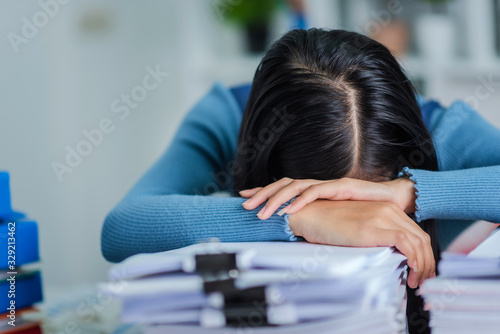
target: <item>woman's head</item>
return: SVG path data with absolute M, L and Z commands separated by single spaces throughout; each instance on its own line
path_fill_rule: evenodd
M 384 46 L 359 34 L 339 30 L 327 31 L 313 29 L 291 31 L 274 43 L 262 60 L 255 74 L 254 80 L 240 130 L 237 157 L 238 172 L 234 177 L 234 191 L 264 186 L 282 177 L 324 179 L 335 179 L 347 176 L 373 181 L 396 178 L 403 166 L 437 171 L 437 159 L 430 135 L 425 126 L 415 98 L 414 88 L 401 69 L 397 61 Z M 407 315 L 411 321 L 410 328 L 420 321 L 421 301 L 409 290 Z M 436 263 L 440 260 L 433 219 L 420 222 L 420 227 L 430 235 Z
M 375 181 L 393 179 L 404 165 L 432 170 L 437 170 L 437 160 L 430 136 L 424 125 L 415 97 L 414 88 L 401 69 L 397 61 L 383 45 L 360 34 L 338 30 L 328 31 L 312 29 L 291 31 L 274 43 L 263 58 L 256 72 L 240 130 L 237 160 L 241 172 L 234 176 L 235 190 L 264 186 L 282 177 L 324 179 L 337 179 L 345 176 Z

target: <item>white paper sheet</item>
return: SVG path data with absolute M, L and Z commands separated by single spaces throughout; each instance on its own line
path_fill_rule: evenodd
M 325 272 L 333 276 L 344 277 L 352 275 L 352 273 L 360 271 L 365 265 L 382 261 L 389 256 L 405 259 L 403 255 L 394 252 L 394 248 L 386 247 L 342 247 L 312 244 L 305 242 L 245 242 L 241 243 L 216 243 L 198 244 L 171 251 L 148 254 L 141 254 L 135 255 L 112 267 L 109 276 L 111 281 L 129 279 L 162 273 L 179 271 L 183 268 L 193 268 L 194 254 L 203 253 L 239 253 L 237 260 L 239 266 L 243 269 L 256 268 L 301 270 L 311 272 Z

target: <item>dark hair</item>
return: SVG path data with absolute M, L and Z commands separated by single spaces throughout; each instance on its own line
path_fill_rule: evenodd
M 272 45 L 263 58 L 256 72 L 240 130 L 237 160 L 240 171 L 234 178 L 235 191 L 266 185 L 283 177 L 298 179 L 336 179 L 347 176 L 370 180 L 395 179 L 404 166 L 429 170 L 438 170 L 437 158 L 429 131 L 425 127 L 417 101 L 414 87 L 388 49 L 381 44 L 365 36 L 356 33 L 339 30 L 310 29 L 290 31 Z M 438 253 L 433 221 L 426 221 L 420 224 L 432 238 L 436 257 Z
M 262 60 L 256 72 L 240 130 L 237 161 L 242 170 L 235 177 L 234 184 L 236 190 L 266 185 L 285 176 L 293 178 L 335 179 L 347 176 L 372 180 L 385 178 L 394 179 L 403 166 L 415 167 L 437 171 L 437 159 L 430 135 L 424 124 L 415 96 L 413 85 L 403 72 L 398 62 L 383 45 L 369 38 L 356 33 L 339 30 L 326 31 L 318 29 L 290 31 L 272 45 Z

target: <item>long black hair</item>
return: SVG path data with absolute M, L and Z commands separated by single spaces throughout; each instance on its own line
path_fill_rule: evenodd
M 241 169 L 234 177 L 234 191 L 267 185 L 283 177 L 298 179 L 310 178 L 324 180 L 341 178 L 346 176 L 374 181 L 395 179 L 404 166 L 429 170 L 438 170 L 436 153 L 429 132 L 424 124 L 416 98 L 415 89 L 397 61 L 386 47 L 370 38 L 356 33 L 339 30 L 310 29 L 290 31 L 273 44 L 263 58 L 255 74 L 248 102 L 244 114 L 238 140 L 237 164 Z M 438 252 L 433 221 L 424 221 L 420 225 L 431 237 L 435 256 L 438 261 Z M 419 325 L 419 317 L 412 319 L 411 307 L 421 308 L 421 300 L 416 305 L 412 290 L 409 297 L 409 323 L 414 328 Z

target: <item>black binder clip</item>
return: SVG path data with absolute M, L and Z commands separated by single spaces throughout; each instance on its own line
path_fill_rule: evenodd
M 237 266 L 236 253 L 218 253 L 214 254 L 201 254 L 195 255 L 195 271 L 201 275 L 204 281 L 204 292 L 207 294 L 213 292 L 217 292 L 228 293 L 236 289 L 234 282 L 235 278 L 238 277 L 239 273 Z
M 195 255 L 195 262 L 196 266 L 195 270 L 198 272 L 228 271 L 233 270 L 237 270 L 236 253 L 217 253 L 215 254 L 199 254 Z
M 238 289 L 235 284 L 235 280 L 240 274 L 237 263 L 237 253 L 214 253 L 212 254 L 201 254 L 195 255 L 195 271 L 202 276 L 204 283 L 204 293 L 208 294 L 216 292 L 222 294 L 224 301 L 223 312 L 226 319 L 226 325 L 232 326 L 251 327 L 258 327 L 268 325 L 267 315 L 266 290 L 265 286 L 261 286 L 244 289 Z
M 257 302 L 257 301 L 251 304 L 246 303 L 228 306 L 224 307 L 224 315 L 226 319 L 226 325 L 234 327 L 259 327 L 266 326 L 270 325 L 268 321 L 266 304 L 261 302 Z

